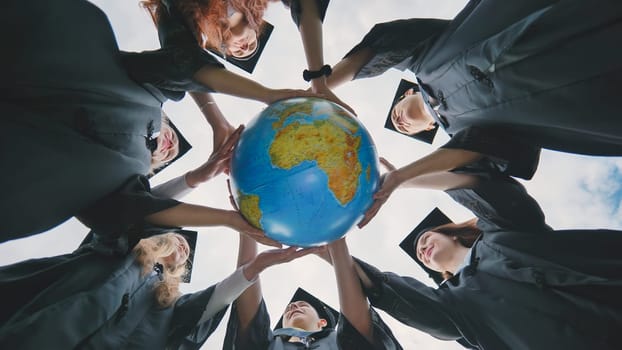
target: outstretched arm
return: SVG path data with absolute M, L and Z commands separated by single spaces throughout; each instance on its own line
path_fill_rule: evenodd
M 369 342 L 373 344 L 373 329 L 369 306 L 365 295 L 361 287 L 357 273 L 355 269 L 355 263 L 349 253 L 345 238 L 343 238 L 329 244 L 328 248 L 334 269 L 338 287 L 341 312 L 358 332 L 366 338 Z
M 309 71 L 319 71 L 324 65 L 322 18 L 319 7 L 318 0 L 299 0 L 301 9 L 300 19 L 298 24 L 301 38 Z M 331 90 L 327 83 L 327 77 L 321 76 L 310 81 L 312 91 L 323 95 L 323 97 L 343 106 L 351 112 L 355 111 L 338 98 Z
M 228 174 L 230 161 L 244 127 L 242 125 L 236 129 L 219 145 L 216 145 L 216 141 L 214 141 L 215 147 L 212 153 L 206 162 L 199 167 L 188 172 L 185 176 L 187 184 L 191 187 L 195 187 L 224 172 Z
M 323 39 L 322 22 L 318 6 L 317 0 L 300 0 L 301 12 L 299 27 L 301 37 L 309 70 L 313 71 L 318 70 L 324 65 L 323 46 Z M 318 79 L 320 78 L 312 80 L 311 84 L 322 82 L 325 79 Z
M 414 188 L 438 190 L 444 191 L 448 190 L 464 188 L 473 188 L 478 183 L 479 179 L 477 176 L 473 175 L 443 171 L 418 176 L 410 179 L 401 184 L 401 188 Z M 385 168 L 389 172 L 397 170 L 396 167 L 383 157 L 380 157 L 380 162 Z
M 364 226 L 377 214 L 381 207 L 388 199 L 394 190 L 406 183 L 410 182 L 419 177 L 431 174 L 443 172 L 461 167 L 470 164 L 479 160 L 484 156 L 480 153 L 459 149 L 443 149 L 438 149 L 426 156 L 417 160 L 402 168 L 389 172 L 385 174 L 380 188 L 374 195 L 374 201 L 372 205 L 365 214 L 361 222 L 358 224 L 359 228 Z
M 235 130 L 235 129 L 226 119 L 216 103 L 216 102 L 211 94 L 206 92 L 190 92 L 190 94 L 199 109 L 211 127 L 213 132 L 213 151 L 217 150 Z
M 316 93 L 292 89 L 273 89 L 266 87 L 259 83 L 239 75 L 220 67 L 212 65 L 205 65 L 194 74 L 193 78 L 201 84 L 210 88 L 217 92 L 258 101 L 268 104 L 280 100 L 293 97 L 302 97 L 306 96 L 310 97 L 317 96 Z
M 364 47 L 350 55 L 345 57 L 333 67 L 332 73 L 326 80 L 326 84 L 328 88 L 333 89 L 341 85 L 354 79 L 355 76 L 375 55 L 372 49 L 368 47 Z
M 239 324 L 240 335 L 245 333 L 253 318 L 257 312 L 262 299 L 262 292 L 260 283 L 257 274 L 242 270 L 249 281 L 257 278 L 257 281 L 243 292 L 236 300 L 237 307 L 236 307 Z M 246 265 L 257 256 L 257 246 L 256 242 L 241 234 L 240 236 L 237 265 L 239 267 Z
M 205 206 L 183 203 L 177 205 L 146 216 L 145 219 L 149 223 L 161 226 L 174 227 L 184 227 L 189 226 L 193 227 L 216 226 L 225 226 L 249 236 L 261 243 L 272 246 L 280 247 L 280 244 L 266 237 L 262 231 L 250 225 L 237 211 L 218 209 Z
M 152 194 L 161 198 L 172 198 L 178 200 L 191 192 L 194 188 L 220 174 L 228 171 L 229 163 L 235 147 L 243 130 L 243 126 L 241 126 L 227 137 L 223 143 L 215 147 L 214 150 L 206 162 L 197 168 L 157 186 L 152 189 Z
M 242 268 L 245 278 L 250 281 L 257 280 L 253 285 L 248 288 L 237 298 L 236 304 L 237 315 L 239 320 L 240 334 L 244 334 L 257 312 L 263 298 L 261 288 L 259 281 L 259 275 L 262 271 L 271 266 L 288 262 L 303 256 L 317 252 L 320 248 L 299 249 L 295 247 L 291 247 L 282 249 L 271 249 L 257 254 L 257 243 L 245 235 L 240 235 L 240 239 L 237 266 Z
M 362 41 L 350 50 L 340 62 L 333 67 L 333 74 L 327 79 L 327 83 L 330 88 L 334 88 L 353 79 L 373 77 L 382 74 L 390 68 L 402 70 L 412 68 L 411 65 L 424 50 L 426 46 L 431 44 L 439 34 L 443 32 L 450 22 L 446 20 L 430 19 L 419 19 L 413 18 L 376 24 L 365 36 Z

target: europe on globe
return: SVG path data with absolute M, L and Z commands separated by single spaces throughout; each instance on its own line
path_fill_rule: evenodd
M 362 218 L 363 213 L 373 202 L 372 196 L 378 187 L 379 175 L 376 150 L 370 135 L 357 118 L 335 103 L 320 98 L 294 98 L 276 102 L 265 109 L 246 126 L 232 159 L 231 169 L 232 189 L 234 199 L 244 217 L 253 225 L 264 230 L 267 236 L 284 244 L 305 247 L 324 244 L 341 237 Z

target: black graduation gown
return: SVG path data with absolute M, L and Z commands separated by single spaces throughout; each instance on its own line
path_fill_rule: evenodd
M 375 288 L 366 291 L 373 306 L 384 310 L 400 321 L 440 339 L 457 340 L 471 348 L 500 350 L 505 349 L 619 349 L 622 344 L 618 334 L 622 326 L 622 302 L 618 301 L 622 290 L 622 260 L 619 249 L 622 245 L 622 232 L 606 230 L 574 230 L 552 231 L 544 222 L 544 217 L 538 205 L 518 182 L 505 178 L 493 179 L 483 182 L 474 189 L 463 189 L 447 191 L 452 198 L 473 212 L 478 218 L 478 225 L 483 231 L 482 237 L 474 246 L 469 264 L 455 276 L 434 289 L 410 277 L 402 277 L 389 272 L 382 272 L 364 262 L 357 260 L 374 282 Z
M 158 87 L 167 97 L 173 100 L 181 100 L 184 96 L 186 91 L 212 92 L 211 87 L 203 85 L 192 78 L 195 72 L 205 65 L 217 66 L 224 69 L 223 65 L 213 56 L 199 46 L 192 30 L 187 25 L 184 17 L 176 7 L 176 0 L 162 0 L 164 8 L 157 27 L 161 49 L 136 53 L 124 52 L 122 56 L 123 63 L 132 78 L 139 82 L 151 84 Z M 299 0 L 282 1 L 289 6 L 292 19 L 298 26 L 302 12 Z M 324 19 L 329 0 L 318 0 L 320 19 Z
M 151 155 L 145 141 L 159 131 L 161 120 L 161 105 L 165 98 L 157 89 L 146 84 L 140 85 L 130 79 L 120 61 L 116 40 L 105 14 L 91 3 L 81 0 L 35 1 L 6 0 L 0 15 L 0 24 L 4 54 L 0 55 L 0 64 L 4 69 L 4 78 L 7 84 L 3 84 L 0 103 L 3 115 L 3 136 L 0 140 L 0 160 L 6 170 L 0 176 L 3 191 L 0 197 L 0 242 L 39 233 L 59 224 L 118 188 L 133 174 L 148 174 Z
M 138 52 L 123 52 L 122 57 L 123 64 L 132 78 L 141 83 L 148 83 L 158 87 L 168 98 L 177 101 L 182 99 L 187 91 L 210 92 L 211 88 L 196 82 L 193 78 L 194 73 L 204 66 L 209 65 L 224 68 L 213 56 L 199 46 L 194 35 L 185 23 L 184 18 L 175 6 L 175 0 L 163 0 L 164 10 L 157 27 L 161 49 Z
M 172 307 L 162 308 L 155 303 L 152 286 L 158 279 L 157 274 L 143 276 L 132 255 L 110 254 L 109 249 L 88 245 L 73 253 L 54 257 L 29 260 L 0 268 L 0 292 L 4 300 L 0 308 L 0 347 L 4 349 L 41 349 L 45 348 L 66 349 L 80 348 L 91 349 L 199 349 L 220 322 L 226 311 L 226 307 L 207 321 L 199 323 L 202 313 L 210 299 L 214 285 L 200 292 L 182 295 Z
M 154 225 L 145 221 L 145 216 L 179 205 L 180 202 L 174 199 L 159 197 L 151 193 L 150 183 L 145 176 L 137 175 L 129 178 L 120 189 L 104 197 L 78 214 L 77 218 L 84 224 L 92 229 L 83 243 L 93 240 L 102 248 L 115 249 L 120 254 L 128 254 L 140 240 L 151 236 L 179 230 L 181 228 Z
M 339 317 L 337 330 L 327 329 L 311 335 L 314 339 L 308 347 L 299 342 L 288 342 L 286 337 L 274 335 L 270 325 L 270 318 L 264 301 L 262 300 L 259 308 L 244 336 L 239 336 L 239 320 L 237 316 L 236 303 L 233 302 L 223 346 L 223 350 L 244 350 L 248 349 L 259 350 L 292 350 L 305 349 L 330 350 L 364 350 L 368 349 L 387 350 L 398 350 L 402 348 L 388 327 L 374 310 L 370 308 L 375 344 L 370 344 L 348 321 L 342 313 Z
M 376 55 L 354 78 L 377 76 L 391 67 L 413 70 L 425 96 L 434 97 L 439 103 L 437 121 L 453 138 L 444 147 L 474 150 L 491 156 L 507 167 L 514 162 L 512 175 L 530 178 L 536 168 L 539 147 L 562 151 L 592 155 L 622 156 L 622 121 L 618 116 L 617 88 L 622 82 L 622 47 L 616 43 L 622 35 L 622 2 L 611 0 L 588 2 L 577 0 L 531 0 L 509 3 L 496 0 L 471 0 L 453 20 L 412 19 L 376 25 L 366 37 L 348 55 L 364 47 L 370 47 Z M 511 158 L 520 153 L 527 154 L 521 159 Z

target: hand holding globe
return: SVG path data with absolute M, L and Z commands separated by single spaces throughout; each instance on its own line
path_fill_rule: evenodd
M 269 106 L 247 125 L 232 158 L 231 171 L 233 197 L 243 216 L 256 227 L 263 229 L 268 237 L 287 245 L 306 247 L 320 245 L 342 237 L 360 218 L 373 201 L 372 195 L 377 189 L 379 176 L 376 151 L 370 136 L 360 122 L 338 104 L 318 98 L 294 98 L 277 102 Z

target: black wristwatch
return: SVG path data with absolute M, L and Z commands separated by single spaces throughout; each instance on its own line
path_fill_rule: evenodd
M 303 72 L 303 79 L 308 82 L 312 80 L 320 77 L 325 76 L 327 77 L 331 75 L 332 71 L 332 69 L 330 65 L 327 64 L 323 66 L 319 70 L 315 71 L 310 71 L 306 69 Z

